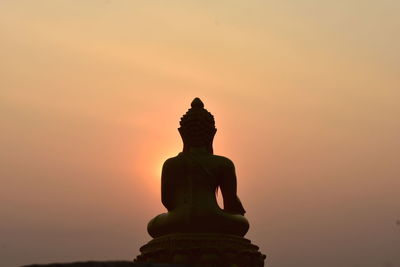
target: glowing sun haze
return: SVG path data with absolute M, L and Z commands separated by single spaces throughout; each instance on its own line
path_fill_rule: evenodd
M 199 96 L 216 119 L 215 153 L 232 158 L 237 168 L 239 194 L 251 225 L 248 237 L 266 253 L 268 267 L 400 266 L 400 227 L 395 223 L 400 217 L 400 104 L 400 51 L 400 1 L 319 1 L 315 0 L 243 1 L 110 1 L 22 0 L 0 2 L 0 266 L 17 266 L 24 264 L 86 260 L 133 259 L 139 247 L 149 240 L 145 226 L 153 216 L 164 211 L 160 201 L 160 172 L 163 161 L 179 153 L 182 147 L 178 131 L 180 117 L 187 111 L 193 98 Z

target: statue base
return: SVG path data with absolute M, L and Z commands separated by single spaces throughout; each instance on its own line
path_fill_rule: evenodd
M 159 237 L 152 240 L 140 248 L 141 253 L 133 262 L 161 263 L 178 264 L 200 267 L 206 266 L 209 267 L 263 267 L 266 256 L 261 253 L 258 246 L 251 244 L 250 240 L 237 236 L 224 234 L 210 233 L 178 233 Z

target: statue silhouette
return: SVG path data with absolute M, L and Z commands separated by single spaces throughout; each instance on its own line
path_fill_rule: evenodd
M 154 239 L 147 244 L 141 247 L 142 254 L 137 257 L 135 262 L 153 262 L 194 264 L 194 266 L 234 266 L 241 267 L 247 266 L 258 267 L 263 266 L 265 256 L 258 251 L 258 247 L 243 237 L 249 229 L 249 223 L 244 216 L 245 210 L 237 195 L 237 184 L 234 163 L 226 157 L 213 155 L 213 140 L 216 133 L 215 123 L 213 115 L 204 108 L 204 104 L 198 97 L 191 102 L 191 108 L 181 117 L 179 132 L 183 142 L 183 151 L 175 157 L 167 159 L 163 165 L 161 179 L 161 201 L 168 211 L 155 217 L 148 223 L 147 230 Z M 223 200 L 223 209 L 219 207 L 216 198 L 217 189 L 221 189 Z
M 216 130 L 213 116 L 207 111 L 199 98 L 195 98 L 191 104 L 192 108 L 182 117 L 179 130 L 184 144 L 183 152 L 165 162 L 162 171 L 162 202 L 169 212 L 156 216 L 148 225 L 148 232 L 153 237 L 174 233 L 223 233 L 243 236 L 247 233 L 249 226 L 248 222 L 243 215 L 245 211 L 236 193 L 236 178 L 234 165 L 232 161 L 225 157 L 213 155 L 212 143 Z M 217 203 L 216 194 L 218 186 L 221 190 L 223 198 L 224 208 L 220 208 Z

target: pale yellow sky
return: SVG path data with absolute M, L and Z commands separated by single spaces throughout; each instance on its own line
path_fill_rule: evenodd
M 0 265 L 9 266 L 57 261 L 132 259 L 138 252 L 138 247 L 149 240 L 146 230 L 147 221 L 162 211 L 159 194 L 159 174 L 162 161 L 180 152 L 181 144 L 177 130 L 180 117 L 186 112 L 192 99 L 198 96 L 215 116 L 218 130 L 215 142 L 215 153 L 229 157 L 235 162 L 238 174 L 239 193 L 251 224 L 248 236 L 267 254 L 269 267 L 314 266 L 328 267 L 400 265 L 400 228 L 395 223 L 400 217 L 400 140 L 400 107 L 397 102 L 400 96 L 400 1 L 318 1 L 314 0 L 246 1 L 69 1 L 65 0 L 13 1 L 0 1 L 0 199 Z

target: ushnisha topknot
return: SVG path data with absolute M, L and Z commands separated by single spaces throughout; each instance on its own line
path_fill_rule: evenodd
M 191 107 L 182 117 L 180 121 L 180 126 L 179 130 L 185 144 L 191 146 L 197 147 L 210 145 L 216 132 L 214 116 L 204 108 L 204 103 L 197 97 L 191 102 Z
M 204 105 L 200 98 L 197 97 L 192 101 L 191 106 L 193 108 L 204 108 Z

